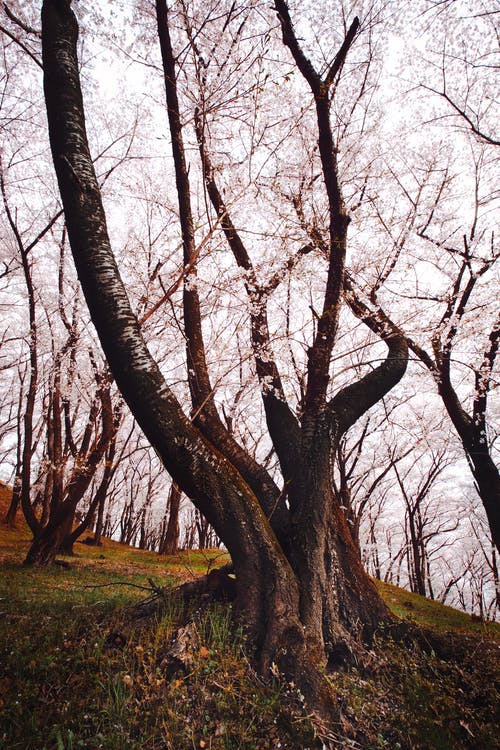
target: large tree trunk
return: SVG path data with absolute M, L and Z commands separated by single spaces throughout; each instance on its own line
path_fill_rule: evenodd
M 322 680 L 318 667 L 310 658 L 310 638 L 299 618 L 299 589 L 297 580 L 254 494 L 231 464 L 207 442 L 184 414 L 144 344 L 138 323 L 131 310 L 109 243 L 99 190 L 87 144 L 76 54 L 77 25 L 68 3 L 45 0 L 43 10 L 44 81 L 51 143 L 72 248 L 78 273 L 94 323 L 119 388 L 142 428 L 177 483 L 191 497 L 225 543 L 234 563 L 238 592 L 236 607 L 256 643 L 260 666 L 265 674 L 273 662 L 296 677 L 314 706 L 321 710 L 330 699 L 325 686 L 318 688 Z
M 347 520 L 341 508 L 341 499 L 333 493 L 331 478 L 332 435 L 318 426 L 308 450 L 304 452 L 289 492 L 292 522 L 290 545 L 290 558 L 299 582 L 300 594 L 300 618 L 310 633 L 315 633 L 319 654 L 325 654 L 331 664 L 338 664 L 355 655 L 360 638 L 369 641 L 380 624 L 390 619 L 388 611 L 362 565 L 360 556 L 348 527 Z M 314 497 L 314 504 L 307 501 Z

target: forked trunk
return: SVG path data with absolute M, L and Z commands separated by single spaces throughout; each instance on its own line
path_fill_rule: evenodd
M 291 543 L 281 544 L 265 512 L 266 504 L 260 491 L 266 483 L 252 480 L 252 468 L 245 462 L 236 463 L 237 452 L 225 453 L 222 444 L 188 419 L 147 348 L 140 327 L 133 312 L 110 245 L 100 191 L 87 142 L 77 54 L 78 27 L 68 0 L 44 0 L 42 16 L 44 83 L 52 151 L 73 255 L 88 307 L 116 383 L 141 428 L 176 483 L 202 513 L 228 549 L 236 576 L 235 614 L 241 618 L 255 644 L 258 664 L 265 678 L 277 669 L 302 690 L 310 709 L 327 722 L 338 714 L 323 671 L 329 655 L 334 662 L 351 650 L 359 635 L 370 635 L 387 612 L 362 567 L 338 504 L 333 497 L 330 484 L 331 418 L 321 423 L 321 406 L 326 397 L 331 349 L 337 324 L 338 299 L 327 298 L 320 335 L 314 350 L 320 373 L 316 378 L 313 358 L 310 362 L 311 397 L 307 405 L 313 417 L 308 429 L 299 423 L 281 399 L 280 388 L 266 390 L 266 411 L 272 439 L 276 438 L 290 507 Z M 384 333 L 390 352 L 387 360 L 332 402 L 332 414 L 345 431 L 402 377 L 406 364 L 406 350 L 397 346 L 394 332 Z M 342 283 L 342 252 L 334 264 L 329 275 L 338 297 Z M 342 229 L 344 241 L 346 224 L 343 214 L 340 222 L 332 223 L 332 232 Z M 265 378 L 265 361 L 261 356 L 260 365 Z

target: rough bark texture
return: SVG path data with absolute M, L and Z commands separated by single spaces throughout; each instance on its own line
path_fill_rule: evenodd
M 221 432 L 219 416 L 208 408 L 195 424 L 187 418 L 148 350 L 131 308 L 110 246 L 102 202 L 87 143 L 76 52 L 77 23 L 67 1 L 45 0 L 42 13 L 44 82 L 51 146 L 76 268 L 95 327 L 119 389 L 144 432 L 175 481 L 208 520 L 231 554 L 236 578 L 235 613 L 243 618 L 256 644 L 258 665 L 265 676 L 273 663 L 300 686 L 311 708 L 323 719 L 331 719 L 336 708 L 321 670 L 330 655 L 333 663 L 342 660 L 360 634 L 369 636 L 388 613 L 363 569 L 331 485 L 330 459 L 344 432 L 404 375 L 407 353 L 394 331 L 380 331 L 390 350 L 385 363 L 328 402 L 329 363 L 337 326 L 343 275 L 347 222 L 336 172 L 336 157 L 329 130 L 327 96 L 318 105 L 322 156 L 325 168 L 334 168 L 327 187 L 331 208 L 331 259 L 321 326 L 310 353 L 308 395 L 302 424 L 294 418 L 294 430 L 285 429 L 293 415 L 288 405 L 275 392 L 262 388 L 269 429 L 282 466 L 291 509 L 286 544 L 279 541 L 267 512 L 270 498 L 276 505 L 276 486 L 266 487 L 266 475 L 255 470 L 228 432 Z M 185 308 L 191 316 L 187 336 L 190 347 L 188 358 L 196 376 L 190 380 L 194 405 L 211 385 L 203 382 L 206 372 L 196 299 L 185 295 Z M 188 220 L 183 223 L 184 263 L 192 262 L 192 230 Z M 180 130 L 174 111 L 172 130 L 173 143 L 182 156 Z M 165 3 L 157 1 L 160 39 L 167 21 Z M 179 188 L 180 210 L 188 210 L 185 195 L 188 185 Z M 172 87 L 175 76 L 166 60 L 166 85 Z M 187 176 L 180 157 L 177 175 L 179 185 Z M 282 19 L 287 6 L 275 3 Z

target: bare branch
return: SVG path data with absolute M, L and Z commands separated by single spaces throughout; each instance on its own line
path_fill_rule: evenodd
M 43 68 L 42 63 L 38 57 L 19 39 L 11 32 L 7 28 L 0 24 L 0 31 L 10 38 L 13 42 L 19 46 L 42 70 Z
M 24 22 L 13 13 L 8 4 L 4 2 L 3 5 L 5 12 L 9 19 L 27 33 L 35 36 L 41 39 L 41 31 L 33 28 Z

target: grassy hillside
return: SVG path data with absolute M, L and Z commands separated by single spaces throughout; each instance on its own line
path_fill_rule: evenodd
M 139 624 L 132 620 L 130 606 L 148 595 L 149 577 L 159 586 L 175 585 L 219 563 L 219 551 L 183 553 L 167 558 L 107 541 L 98 549 L 77 543 L 77 557 L 68 559 L 71 568 L 27 569 L 20 566 L 30 538 L 22 523 L 13 531 L 0 526 L 0 747 L 6 750 L 101 748 L 158 750 L 296 748 L 321 748 L 296 688 L 274 673 L 264 685 L 251 668 L 251 648 L 240 629 L 232 627 L 230 608 L 221 604 L 191 612 L 174 597 L 167 598 L 163 612 L 153 620 Z M 386 584 L 379 584 L 382 594 L 397 616 L 432 629 L 423 637 L 416 628 L 381 633 L 359 664 L 347 671 L 330 675 L 342 708 L 342 719 L 333 748 L 450 749 L 492 750 L 500 746 L 497 737 L 499 625 L 474 622 L 467 615 Z M 168 654 L 176 628 L 190 621 L 188 657 L 185 667 L 174 670 Z M 6 495 L 0 486 L 0 510 Z

